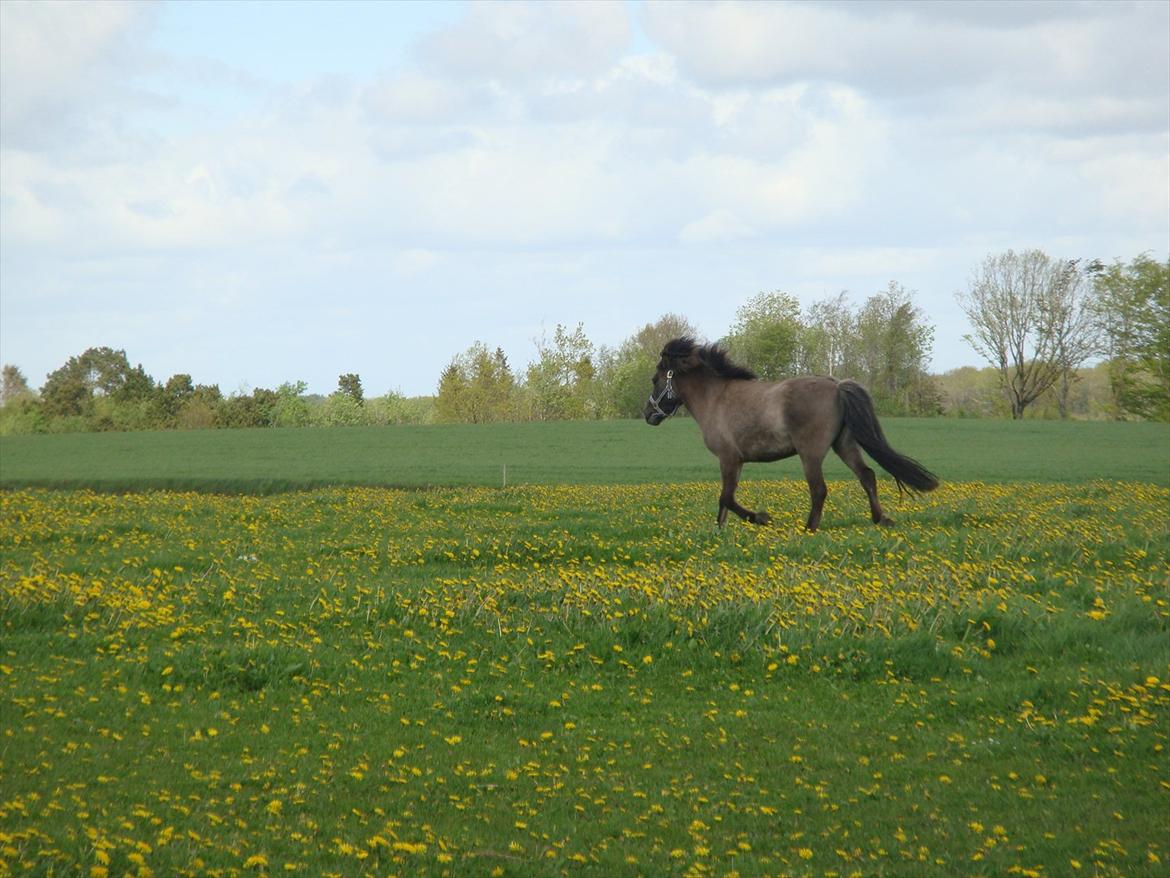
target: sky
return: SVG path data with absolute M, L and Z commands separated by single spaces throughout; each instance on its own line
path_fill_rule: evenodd
M 593 344 L 614 346 L 665 313 L 681 314 L 711 341 L 728 333 L 738 308 L 759 292 L 788 291 L 806 305 L 847 289 L 855 305 L 895 281 L 909 291 L 934 328 L 933 371 L 980 363 L 962 337 L 970 329 L 956 299 L 988 254 L 1039 247 L 1053 257 L 1111 260 L 1170 255 L 1170 2 L 1149 2 L 824 2 L 725 3 L 27 2 L 3 0 L 0 4 L 0 361 L 18 366 L 34 388 L 69 358 L 97 345 L 120 349 L 159 381 L 183 372 L 228 394 L 300 380 L 314 393 L 332 393 L 340 373 L 359 373 L 366 395 L 434 393 L 442 367 L 476 341 L 503 349 L 518 372 L 536 356 L 538 340 L 580 322 Z

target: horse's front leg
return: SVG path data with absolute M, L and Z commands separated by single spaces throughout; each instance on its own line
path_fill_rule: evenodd
M 771 519 L 768 513 L 762 511 L 754 512 L 743 507 L 735 500 L 735 494 L 742 469 L 742 462 L 731 460 L 725 461 L 721 459 L 722 490 L 721 490 L 717 523 L 720 528 L 725 524 L 728 510 L 732 511 L 740 517 L 752 523 L 764 525 L 770 523 Z

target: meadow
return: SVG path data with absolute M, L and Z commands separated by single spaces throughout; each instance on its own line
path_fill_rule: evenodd
M 258 494 L 339 485 L 410 487 L 473 485 L 501 487 L 506 466 L 508 484 L 635 484 L 718 480 L 718 464 L 703 445 L 693 421 L 681 416 L 652 429 L 640 420 L 332 428 L 292 428 L 0 436 L 0 489 L 29 486 L 110 490 L 174 489 Z M 1161 423 L 923 418 L 882 419 L 893 446 L 928 463 L 948 482 L 991 481 L 1082 482 L 1094 478 L 1170 485 L 1170 428 Z M 800 477 L 799 462 L 792 460 L 771 464 L 748 464 L 744 479 L 788 479 Z M 832 453 L 825 462 L 827 477 L 853 478 Z
M 758 468 L 743 498 L 772 512 L 774 526 L 715 529 L 714 461 L 694 455 L 694 477 L 661 451 L 697 443 L 686 421 L 644 433 L 661 443 L 642 471 L 619 433 L 606 454 L 591 445 L 605 435 L 553 425 L 515 466 L 546 472 L 550 484 L 477 484 L 288 488 L 345 462 L 274 458 L 223 476 L 224 493 L 175 490 L 105 491 L 14 486 L 38 451 L 1 444 L 0 541 L 0 873 L 59 875 L 897 875 L 1164 875 L 1170 860 L 1170 499 L 1160 433 L 1111 424 L 1107 448 L 1124 478 L 1100 475 L 1101 447 L 1072 430 L 1058 443 L 1049 425 L 992 445 L 1010 423 L 971 439 L 928 438 L 932 423 L 892 421 L 890 438 L 947 478 L 940 491 L 915 499 L 880 486 L 895 528 L 872 528 L 857 483 L 833 480 L 822 531 L 802 532 L 808 493 L 788 464 Z M 474 430 L 450 467 L 458 476 L 516 434 Z M 196 452 L 166 466 L 160 457 L 143 481 L 218 477 Z M 126 477 L 101 467 L 121 457 L 103 450 L 65 477 L 110 486 Z M 335 459 L 364 431 L 315 431 L 331 438 Z M 352 482 L 398 479 L 393 462 Z M 603 479 L 606 457 L 622 472 Z

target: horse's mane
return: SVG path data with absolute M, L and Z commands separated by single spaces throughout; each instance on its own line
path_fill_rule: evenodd
M 750 370 L 733 362 L 726 349 L 717 343 L 699 345 L 693 338 L 683 337 L 669 341 L 661 354 L 671 361 L 691 360 L 697 362 L 699 368 L 705 368 L 718 377 L 728 379 L 755 380 L 758 376 Z

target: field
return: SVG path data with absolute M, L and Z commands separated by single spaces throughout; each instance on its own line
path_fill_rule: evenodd
M 715 469 L 685 421 L 657 431 L 601 424 L 383 432 L 392 452 L 382 466 L 366 430 L 186 434 L 182 455 L 167 435 L 54 437 L 0 443 L 0 736 L 0 873 L 112 875 L 1034 875 L 1164 875 L 1170 860 L 1170 492 L 1164 427 L 891 421 L 890 438 L 948 479 L 934 495 L 899 498 L 884 479 L 881 496 L 897 526 L 873 529 L 857 483 L 834 480 L 821 532 L 801 532 L 808 496 L 791 463 L 757 468 L 742 498 L 773 513 L 774 526 L 714 528 Z M 15 487 L 38 482 L 102 487 L 215 486 L 230 493 L 161 490 L 124 493 Z M 332 480 L 360 485 L 277 491 Z M 497 487 L 502 462 L 518 484 Z M 239 449 L 267 439 L 261 459 Z M 523 439 L 534 450 L 505 462 Z M 411 479 L 404 453 L 426 472 Z
M 690 419 L 676 418 L 654 429 L 639 421 L 571 422 L 318 429 L 272 429 L 82 434 L 0 437 L 0 487 L 89 487 L 101 490 L 140 490 L 146 488 L 253 493 L 343 485 L 402 487 L 477 485 L 501 487 L 506 466 L 508 484 L 638 484 L 718 480 L 718 468 Z M 1165 424 L 1145 423 L 908 419 L 883 421 L 893 446 L 929 464 L 947 482 L 1080 482 L 1101 479 L 1170 485 L 1170 431 Z M 797 479 L 799 463 L 794 460 L 765 465 L 747 465 L 744 478 Z M 825 471 L 829 478 L 853 478 L 831 453 Z

